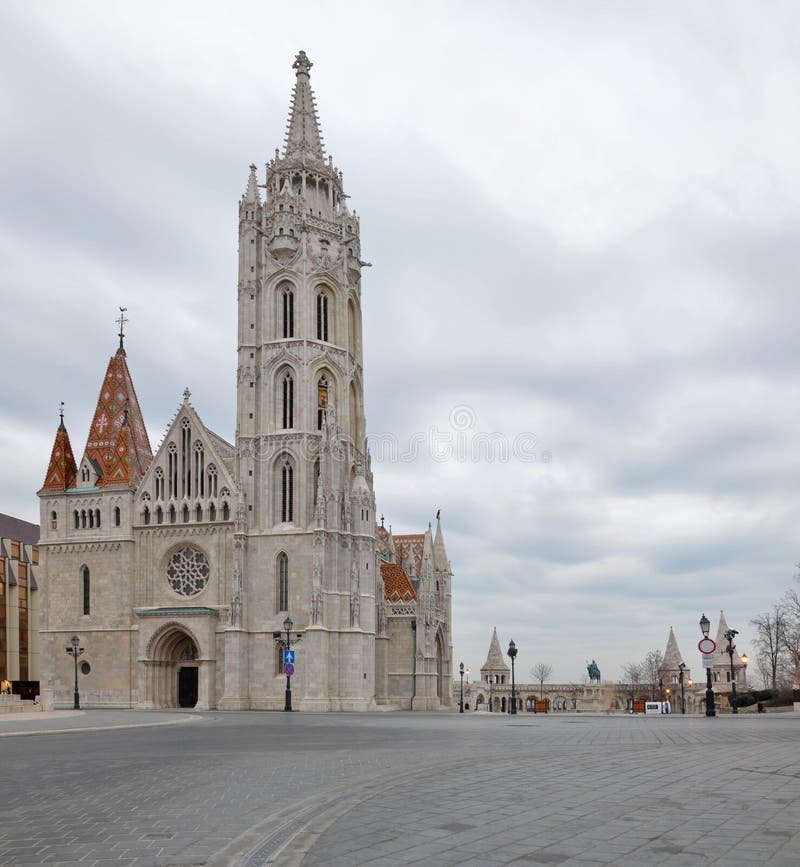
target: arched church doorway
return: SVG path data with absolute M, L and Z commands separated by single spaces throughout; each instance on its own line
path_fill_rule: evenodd
M 198 646 L 193 636 L 184 628 L 175 624 L 169 624 L 152 638 L 147 660 L 146 691 L 145 701 L 148 706 L 156 708 L 194 708 L 198 702 L 199 688 L 199 679 Z
M 197 666 L 182 666 L 178 671 L 178 706 L 182 708 L 192 708 L 197 704 L 198 692 L 198 670 Z

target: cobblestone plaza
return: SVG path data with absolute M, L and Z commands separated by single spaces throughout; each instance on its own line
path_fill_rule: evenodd
M 0 864 L 123 865 L 127 867 L 194 865 L 524 864 L 796 865 L 800 856 L 800 714 L 647 717 L 616 715 L 509 716 L 500 714 L 356 714 L 210 713 L 87 711 L 0 721 L 4 818 L 0 832 Z

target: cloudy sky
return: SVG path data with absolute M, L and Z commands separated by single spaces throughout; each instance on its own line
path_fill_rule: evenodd
M 722 610 L 748 646 L 749 618 L 770 607 L 791 583 L 798 559 L 800 386 L 797 302 L 800 225 L 800 12 L 795 4 L 695 3 L 371 2 L 359 3 L 5 2 L 0 10 L 0 290 L 2 309 L 0 428 L 0 511 L 38 522 L 38 498 L 62 399 L 74 447 L 81 454 L 105 366 L 115 347 L 117 306 L 129 307 L 128 361 L 155 445 L 188 386 L 205 423 L 231 440 L 234 422 L 237 205 L 252 160 L 262 167 L 282 141 L 297 49 L 307 50 L 325 140 L 361 218 L 363 256 L 372 262 L 363 286 L 367 422 L 377 444 L 374 466 L 379 507 L 396 532 L 420 532 L 440 508 L 454 577 L 454 654 L 475 671 L 485 660 L 492 627 L 519 645 L 520 680 L 535 662 L 550 662 L 556 681 L 580 681 L 593 657 L 607 680 L 618 680 L 623 665 L 665 646 L 670 625 L 697 677 L 698 617 Z

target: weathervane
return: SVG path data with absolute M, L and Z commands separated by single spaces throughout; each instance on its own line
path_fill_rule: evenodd
M 120 339 L 120 343 L 119 348 L 122 349 L 124 348 L 123 344 L 124 336 L 124 326 L 129 320 L 123 315 L 127 311 L 127 307 L 119 307 L 120 315 L 116 321 L 119 326 L 120 330 L 118 335 Z
M 65 404 L 62 400 L 59 405 L 60 422 L 63 427 L 64 419 L 64 408 Z

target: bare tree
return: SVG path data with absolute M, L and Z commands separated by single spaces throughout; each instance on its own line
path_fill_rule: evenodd
M 631 663 L 622 667 L 625 684 L 629 688 L 631 697 L 631 710 L 633 710 L 633 705 L 636 699 L 636 694 L 639 690 L 643 675 L 643 663 Z
M 755 636 L 753 642 L 757 650 L 756 662 L 766 686 L 777 689 L 778 673 L 782 654 L 786 653 L 790 629 L 788 620 L 786 607 L 780 604 L 776 604 L 771 611 L 756 616 L 749 622 L 755 629 Z
M 655 701 L 655 695 L 664 661 L 663 654 L 660 650 L 652 650 L 646 654 L 645 658 L 641 664 L 643 672 L 643 680 L 651 684 L 652 690 L 651 696 Z
M 544 682 L 548 681 L 552 675 L 552 666 L 545 663 L 538 663 L 529 670 L 531 675 L 540 685 L 540 699 L 543 699 L 543 686 Z

